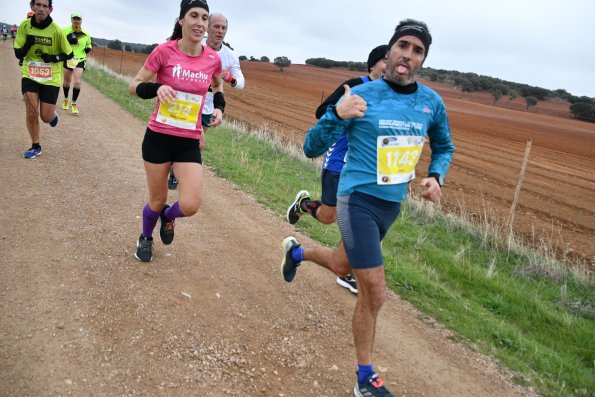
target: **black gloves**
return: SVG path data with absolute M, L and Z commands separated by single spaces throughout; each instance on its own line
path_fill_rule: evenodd
M 25 47 L 29 49 L 34 45 L 36 40 L 36 36 L 32 35 L 28 35 L 27 34 L 25 43 L 23 47 L 24 49 Z
M 41 56 L 41 57 L 45 63 L 60 62 L 61 60 L 61 59 L 59 55 L 52 55 L 45 53 L 44 52 Z
M 72 32 L 66 36 L 69 43 L 74 45 L 78 44 L 78 39 L 75 33 L 73 32 Z
M 85 53 L 89 53 L 92 49 L 91 47 L 86 47 L 84 50 Z

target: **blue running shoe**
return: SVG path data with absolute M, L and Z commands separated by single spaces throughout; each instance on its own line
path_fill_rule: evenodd
M 52 127 L 56 127 L 56 124 L 57 126 L 59 120 L 57 111 L 55 113 L 54 117 L 49 123 L 49 125 Z
M 354 391 L 354 395 L 358 397 L 395 397 L 395 395 L 393 394 L 384 387 L 384 381 L 376 372 L 367 378 L 363 382 L 355 384 Z
M 290 237 L 285 238 L 282 244 L 283 250 L 283 259 L 281 265 L 281 272 L 285 281 L 288 283 L 292 283 L 296 275 L 297 269 L 301 262 L 295 262 L 292 256 L 292 250 L 300 246 L 300 245 L 297 241 L 293 236 L 288 236 Z
M 42 154 L 42 151 L 40 146 L 36 147 L 32 147 L 25 152 L 24 151 L 23 157 L 26 159 L 32 159 Z

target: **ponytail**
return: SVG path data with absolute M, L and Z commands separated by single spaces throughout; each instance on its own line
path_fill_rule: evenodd
M 172 34 L 171 35 L 168 39 L 169 40 L 174 40 L 181 39 L 182 37 L 182 27 L 179 23 L 179 19 L 176 19 Z

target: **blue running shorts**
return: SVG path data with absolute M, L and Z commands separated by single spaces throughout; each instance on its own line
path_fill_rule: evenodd
M 337 221 L 349 261 L 353 269 L 364 269 L 377 267 L 384 264 L 381 246 L 382 240 L 396 219 L 400 211 L 400 203 L 388 201 L 357 191 L 349 195 L 337 196 Z
M 326 169 L 322 169 L 321 178 L 322 193 L 321 202 L 325 205 L 333 207 L 337 206 L 337 193 L 340 176 L 340 172 L 337 172 Z

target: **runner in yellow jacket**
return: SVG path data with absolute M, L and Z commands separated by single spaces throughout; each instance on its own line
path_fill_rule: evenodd
M 78 114 L 79 112 L 77 104 L 77 100 L 80 92 L 82 76 L 86 66 L 86 62 L 87 54 L 92 50 L 92 39 L 90 34 L 81 28 L 82 22 L 82 16 L 78 13 L 71 13 L 71 24 L 63 29 L 68 41 L 72 47 L 74 54 L 73 58 L 64 62 L 64 78 L 63 85 L 64 99 L 62 109 L 66 110 L 70 107 L 73 114 Z M 69 102 L 69 91 L 73 81 L 73 90 L 72 101 Z
M 34 0 L 32 8 L 36 15 L 23 21 L 19 26 L 14 44 L 15 56 L 21 61 L 22 81 L 22 92 L 26 108 L 26 123 L 33 145 L 22 156 L 28 160 L 41 155 L 40 136 L 40 127 L 39 118 L 54 128 L 58 122 L 58 115 L 55 111 L 55 106 L 59 93 L 59 89 L 62 79 L 62 62 L 73 57 L 72 49 L 60 27 L 53 21 L 50 15 L 53 10 L 52 0 Z

